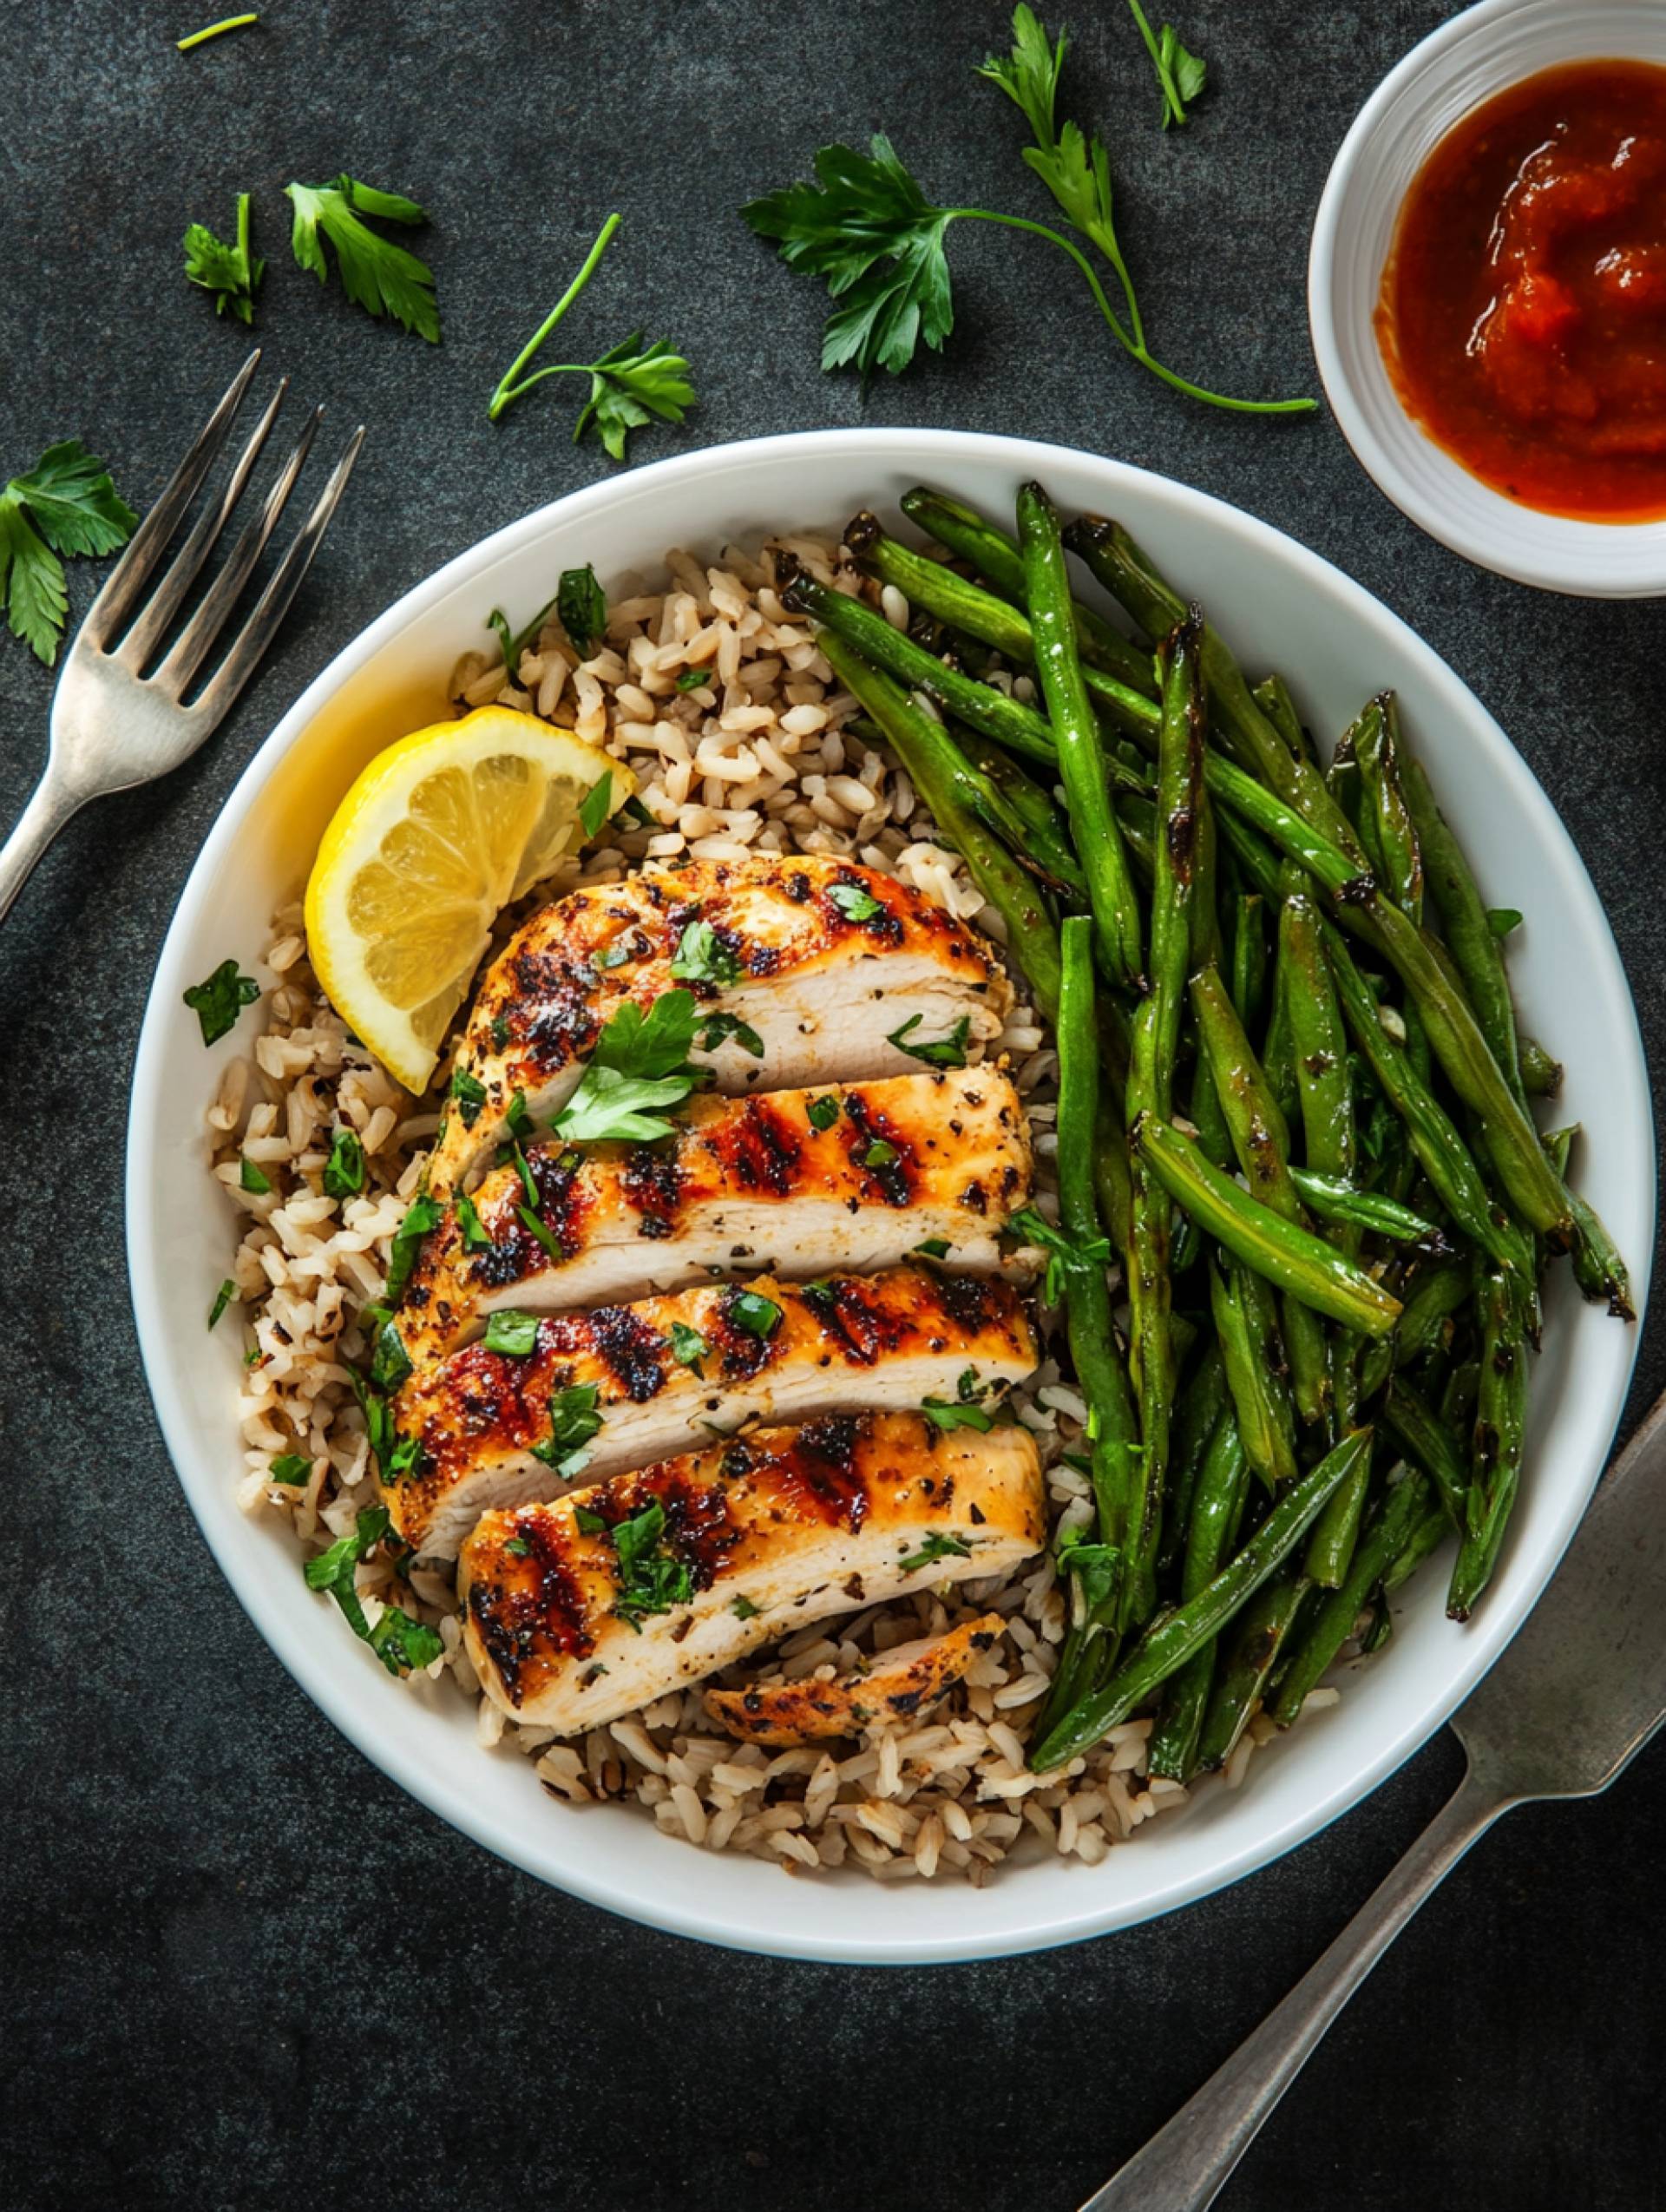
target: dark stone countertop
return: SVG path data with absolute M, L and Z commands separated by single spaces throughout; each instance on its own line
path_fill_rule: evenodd
M 1328 418 L 1269 423 L 1188 405 L 1118 357 L 1043 245 L 967 224 L 952 240 L 961 324 L 946 359 L 870 393 L 816 369 L 821 298 L 744 234 L 736 207 L 802 171 L 817 143 L 887 128 L 937 195 L 1045 213 L 1018 160 L 1019 121 L 969 68 L 1004 32 L 1002 8 L 859 0 L 832 7 L 421 0 L 397 8 L 269 0 L 259 28 L 181 58 L 170 43 L 213 9 L 16 0 L 1 13 L 0 474 L 72 434 L 108 457 L 130 498 L 148 501 L 246 343 L 179 274 L 185 221 L 229 227 L 236 189 L 252 187 L 268 273 L 258 332 L 300 399 L 371 428 L 361 473 L 278 653 L 226 728 L 187 769 L 71 826 L 0 933 L 0 1021 L 9 1072 L 0 1368 L 8 1525 L 0 1976 L 7 2198 L 32 2206 L 454 2204 L 841 2209 L 876 2198 L 957 2208 L 1072 2207 L 1190 2092 L 1315 1958 L 1454 1783 L 1459 1755 L 1445 1736 L 1325 1837 L 1186 1913 L 1074 1951 L 952 1969 L 856 1972 L 726 1955 L 613 1920 L 500 1865 L 401 1796 L 305 1701 L 241 1614 L 191 1522 L 151 1419 L 128 1319 L 121 1218 L 126 1080 L 153 958 L 192 859 L 241 765 L 301 685 L 385 604 L 462 546 L 608 466 L 544 394 L 492 428 L 484 399 L 611 204 L 626 228 L 569 329 L 600 346 L 640 322 L 693 355 L 703 404 L 685 431 L 643 435 L 636 455 L 829 422 L 948 423 L 1086 444 L 1208 487 L 1338 560 L 1446 655 L 1497 714 L 1556 801 L 1615 924 L 1656 1068 L 1666 1042 L 1658 918 L 1666 878 L 1658 610 L 1544 598 L 1476 571 L 1419 535 L 1364 479 Z M 1662 1758 L 1658 1749 L 1606 1800 L 1518 1814 L 1452 1876 L 1325 2044 L 1222 2202 L 1407 2212 L 1659 2205 Z M 1307 235 L 1328 161 L 1366 91 L 1447 10 L 1433 0 L 1334 8 L 1184 0 L 1179 28 L 1209 57 L 1217 89 L 1185 135 L 1160 135 L 1145 59 L 1125 10 L 1106 0 L 1080 30 L 1067 104 L 1107 131 L 1145 314 L 1166 358 L 1245 391 L 1314 388 L 1302 299 Z M 371 321 L 290 263 L 281 186 L 342 168 L 423 200 L 447 334 L 438 351 Z M 50 684 L 21 645 L 0 641 L 0 816 L 19 809 L 39 760 Z M 1659 1325 L 1645 1342 L 1632 1418 L 1666 1381 Z

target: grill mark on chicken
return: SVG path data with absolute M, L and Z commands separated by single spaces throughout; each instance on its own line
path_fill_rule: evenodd
M 666 1379 L 666 1342 L 629 1306 L 614 1305 L 598 1308 L 588 1317 L 589 1333 L 594 1349 L 617 1379 L 633 1402 L 646 1403 L 663 1388 Z
M 902 1208 L 911 1203 L 917 1178 L 917 1159 L 913 1143 L 881 1109 L 857 1091 L 846 1093 L 843 1103 L 844 1117 L 850 1127 L 846 1151 L 853 1165 L 861 1169 L 888 1205 Z M 896 1157 L 880 1165 L 869 1165 L 866 1156 L 878 1142 L 889 1145 Z
M 667 1237 L 673 1233 L 682 1200 L 685 1176 L 674 1154 L 653 1144 L 633 1145 L 626 1154 L 622 1179 L 622 1190 L 628 1204 L 642 1217 L 640 1234 L 649 1237 Z
M 707 1145 L 723 1169 L 747 1189 L 766 1189 L 780 1198 L 791 1191 L 803 1152 L 795 1130 L 764 1095 L 749 1100 L 743 1113 L 718 1129 Z

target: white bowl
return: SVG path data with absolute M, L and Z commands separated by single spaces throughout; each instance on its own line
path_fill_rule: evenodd
M 1656 0 L 1484 0 L 1426 38 L 1390 73 L 1359 114 L 1335 160 L 1318 208 L 1309 259 L 1309 303 L 1313 342 L 1324 390 L 1348 443 L 1381 490 L 1427 533 L 1471 561 L 1521 582 L 1576 595 L 1613 599 L 1666 593 L 1666 519 L 1607 524 L 1540 513 L 1493 490 L 1435 443 L 1407 413 L 1383 361 L 1373 320 L 1401 201 L 1427 154 L 1464 113 L 1510 86 L 1560 63 L 1611 56 L 1666 63 L 1666 9 Z
M 1646 1285 L 1655 1200 L 1650 1105 L 1635 1014 L 1610 933 L 1584 868 L 1532 777 L 1473 694 L 1404 625 L 1335 568 L 1267 526 L 1195 491 L 1118 463 L 1045 445 L 955 432 L 880 430 L 813 432 L 692 453 L 580 491 L 493 535 L 409 594 L 343 652 L 286 715 L 239 781 L 193 870 L 161 956 L 134 1067 L 128 1163 L 129 1258 L 141 1349 L 165 1438 L 204 1533 L 250 1616 L 304 1688 L 366 1756 L 444 1819 L 544 1880 L 614 1910 L 679 1933 L 766 1953 L 868 1962 L 954 1959 L 1045 1946 L 1124 1926 L 1198 1898 L 1270 1861 L 1351 1806 L 1426 1740 L 1497 1656 L 1551 1574 L 1603 1467 L 1623 1403 L 1637 1334 L 1584 1305 L 1558 1270 L 1521 1501 L 1496 1585 L 1468 1628 L 1446 1622 L 1440 1570 L 1412 1584 L 1401 1632 L 1331 1710 L 1255 1761 L 1241 1791 L 1213 1787 L 1093 1867 L 1057 1858 L 1005 1867 L 988 1887 L 791 1880 L 757 1860 L 696 1853 L 624 1808 L 573 1813 L 551 1803 L 522 1756 L 480 1752 L 462 1703 L 444 1684 L 402 1691 L 302 1579 L 294 1545 L 277 1523 L 238 1510 L 239 1331 L 204 1332 L 204 1315 L 236 1235 L 231 1208 L 207 1188 L 201 1117 L 226 1055 L 250 1048 L 241 1033 L 206 1053 L 180 994 L 229 955 L 253 967 L 277 903 L 295 894 L 329 812 L 370 753 L 403 731 L 443 713 L 449 673 L 495 603 L 521 620 L 546 599 L 561 568 L 591 561 L 602 576 L 654 561 L 665 546 L 711 547 L 784 527 L 836 526 L 863 503 L 887 511 L 922 477 L 1004 515 L 1021 479 L 1039 476 L 1066 510 L 1094 509 L 1125 519 L 1165 569 L 1209 607 L 1253 669 L 1282 669 L 1321 731 L 1340 730 L 1370 691 L 1391 685 L 1492 900 L 1528 910 L 1513 968 L 1527 1025 L 1568 1061 L 1559 1117 L 1584 1124 L 1577 1170 Z

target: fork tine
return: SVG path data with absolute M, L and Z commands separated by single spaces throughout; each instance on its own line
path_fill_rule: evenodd
M 150 577 L 179 521 L 220 452 L 240 402 L 261 357 L 256 347 L 215 408 L 200 436 L 181 461 L 165 489 L 141 522 L 89 611 L 79 634 L 102 650 Z
M 205 717 L 211 729 L 225 714 L 259 663 L 280 624 L 327 530 L 365 437 L 362 423 L 354 432 L 307 519 L 296 534 L 220 668 L 188 712 Z
M 324 410 L 316 407 L 304 426 L 292 450 L 270 487 L 259 513 L 252 518 L 182 633 L 152 678 L 165 694 L 179 700 L 206 659 L 273 530 L 313 441 Z
M 207 506 L 117 649 L 136 673 L 141 670 L 161 641 L 246 486 L 289 387 L 289 377 L 283 377 L 239 456 L 220 494 Z

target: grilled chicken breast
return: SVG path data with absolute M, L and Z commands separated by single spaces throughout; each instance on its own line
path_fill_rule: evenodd
M 471 1183 L 504 1136 L 510 1102 L 519 1090 L 535 1119 L 553 1116 L 574 1089 L 604 1024 L 627 1000 L 643 1008 L 679 986 L 694 994 L 705 1015 L 733 1017 L 697 1031 L 694 1062 L 712 1067 L 719 1091 L 738 1094 L 773 1086 L 863 1080 L 908 1072 L 921 1062 L 891 1038 L 905 1027 L 916 1045 L 945 1040 L 966 1021 L 965 1045 L 978 1046 L 999 1034 L 1013 994 L 987 942 L 902 881 L 840 859 L 761 855 L 744 861 L 645 868 L 622 883 L 584 888 L 544 909 L 522 928 L 485 975 L 459 1052 L 453 1081 L 459 1085 L 434 1153 L 429 1188 L 438 1197 Z
M 1044 1487 L 1033 1439 L 1020 1426 L 941 1434 L 917 1414 L 869 1414 L 766 1430 L 541 1504 L 487 1513 L 461 1549 L 458 1585 L 467 1648 L 487 1695 L 513 1717 L 570 1734 L 611 1721 L 658 1696 L 691 1683 L 803 1625 L 928 1584 L 1007 1572 L 1045 1542 Z
M 454 1202 L 429 1237 L 411 1276 L 397 1322 L 407 1354 L 419 1368 L 474 1339 L 491 1311 L 507 1307 L 541 1311 L 637 1298 L 738 1269 L 768 1269 L 797 1280 L 836 1269 L 893 1267 L 928 1240 L 943 1240 L 954 1264 L 987 1272 L 1000 1264 L 996 1231 L 1029 1195 L 1032 1163 L 1026 1121 L 1011 1080 L 994 1068 L 972 1068 L 737 1099 L 697 1097 L 675 1135 L 655 1145 L 535 1145 L 528 1164 L 540 1200 L 535 1216 L 516 1167 L 494 1170 L 471 1201 L 488 1244 L 469 1249 L 470 1224 Z
M 706 1691 L 704 1701 L 710 1716 L 731 1734 L 749 1743 L 781 1747 L 856 1735 L 865 1729 L 914 1716 L 948 1691 L 981 1653 L 992 1648 L 1006 1627 L 1000 1614 L 981 1615 L 938 1636 L 895 1647 L 877 1658 L 870 1667 L 832 1678 L 783 1679 Z
M 417 1475 L 382 1489 L 397 1531 L 418 1553 L 449 1559 L 485 1509 L 515 1506 L 553 1495 L 551 1463 L 567 1458 L 574 1408 L 581 1428 L 600 1426 L 578 1449 L 573 1477 L 587 1484 L 731 1434 L 748 1421 L 803 1421 L 855 1400 L 869 1408 L 918 1407 L 929 1399 L 976 1414 L 1034 1369 L 1035 1343 L 1018 1294 L 999 1279 L 946 1276 L 927 1267 L 904 1267 L 871 1279 L 842 1275 L 803 1286 L 769 1277 L 541 1320 L 523 1356 L 475 1343 L 408 1381 L 394 1403 L 397 1427 L 423 1447 Z

